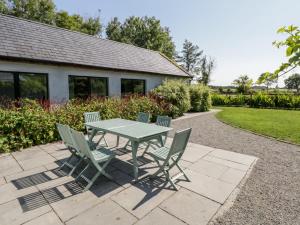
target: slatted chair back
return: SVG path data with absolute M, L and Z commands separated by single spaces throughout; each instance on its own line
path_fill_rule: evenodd
M 139 113 L 137 119 L 138 122 L 149 123 L 150 119 L 150 113 L 140 112 Z
M 172 157 L 177 156 L 176 162 L 177 161 L 181 158 L 181 157 L 185 150 L 191 133 L 192 128 L 189 128 L 184 130 L 176 132 L 171 146 L 170 149 L 168 156 L 166 160 L 167 161 Z
M 56 125 L 61 138 L 65 145 L 69 148 L 75 149 L 75 146 L 73 141 L 72 136 L 70 129 L 71 128 L 67 125 L 65 125 L 57 123 Z
M 165 116 L 157 116 L 156 123 L 156 125 L 167 127 L 170 127 L 171 123 L 171 117 Z
M 84 134 L 73 129 L 70 129 L 71 134 L 74 141 L 76 145 L 76 148 L 80 150 L 86 157 L 92 160 L 94 159 L 92 154 L 91 151 L 91 150 L 87 141 L 85 138 Z
M 85 112 L 84 115 L 85 123 L 92 122 L 96 122 L 101 120 L 100 113 L 98 112 Z

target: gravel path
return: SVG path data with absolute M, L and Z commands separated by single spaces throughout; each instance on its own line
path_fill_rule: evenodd
M 233 206 L 221 217 L 217 219 L 216 224 L 248 224 L 277 224 L 300 225 L 300 147 L 293 145 L 287 144 L 252 134 L 229 126 L 217 120 L 213 114 L 207 114 L 187 119 L 174 121 L 171 126 L 177 129 L 181 129 L 189 127 L 193 128 L 190 140 L 191 142 L 255 156 L 259 158 L 249 178 L 238 195 Z

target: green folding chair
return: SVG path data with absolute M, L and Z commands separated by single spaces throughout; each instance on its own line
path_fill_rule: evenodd
M 60 166 L 59 170 L 66 166 L 71 169 L 68 175 L 70 177 L 83 160 L 84 159 L 84 155 L 77 149 L 76 149 L 69 126 L 57 123 L 56 125 L 61 138 L 63 142 L 68 149 L 71 153 L 71 156 Z M 74 164 L 71 163 L 73 158 L 76 158 L 78 161 Z
M 99 112 L 85 112 L 84 115 L 85 123 L 92 122 L 96 122 L 101 120 L 101 117 Z M 103 138 L 104 141 L 106 146 L 108 146 L 107 142 L 105 138 L 105 132 L 101 131 L 97 131 L 96 134 L 98 134 L 102 135 L 99 140 L 98 143 L 99 144 Z M 86 126 L 87 135 L 90 136 L 95 131 L 90 127 Z
M 86 157 L 87 165 L 79 174 L 76 178 L 75 180 L 77 181 L 81 178 L 85 181 L 87 182 L 87 186 L 85 187 L 83 191 L 89 190 L 89 189 L 100 175 L 103 175 L 108 178 L 112 180 L 113 179 L 109 174 L 105 172 L 105 169 L 113 158 L 115 157 L 115 153 L 114 153 L 108 149 L 103 147 L 93 150 L 91 149 L 82 132 L 74 131 L 76 130 L 71 129 L 71 133 L 75 144 L 76 144 L 76 148 L 78 148 Z M 87 169 L 92 166 L 93 166 L 98 170 L 95 174 L 91 179 L 87 178 L 84 174 Z
M 150 121 L 150 115 L 151 117 L 150 113 L 140 112 L 139 113 L 137 117 L 137 120 L 136 121 L 144 123 L 149 123 Z M 126 149 L 129 145 L 131 148 L 131 144 L 129 140 L 128 140 L 124 147 Z M 117 143 L 119 143 L 119 137 L 118 135 L 118 139 Z
M 163 147 L 165 144 L 167 140 L 167 133 L 161 135 L 161 139 L 163 143 L 163 146 L 161 146 L 161 141 L 157 139 L 149 140 L 146 148 L 142 155 L 143 156 L 145 155 L 149 148 L 150 147 L 153 145 L 157 146 L 158 147 Z M 171 119 L 173 118 L 166 116 L 157 116 L 156 122 L 155 124 L 159 126 L 170 127 L 171 125 Z
M 178 163 L 182 156 L 186 148 L 191 132 L 191 128 L 176 132 L 171 146 L 170 148 L 166 147 L 162 147 L 148 152 L 147 154 L 151 156 L 158 165 L 159 168 L 158 171 L 151 175 L 151 179 L 162 173 L 165 175 L 167 181 L 170 182 L 171 186 L 176 190 L 178 190 L 174 182 L 183 175 L 187 181 L 191 181 L 190 180 L 179 165 Z M 181 172 L 171 178 L 169 172 L 173 167 L 176 166 L 179 170 Z

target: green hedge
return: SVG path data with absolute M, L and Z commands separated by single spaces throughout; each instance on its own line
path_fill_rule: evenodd
M 189 91 L 190 89 L 190 97 L 191 107 L 191 111 L 196 112 L 201 112 L 208 111 L 211 106 L 211 102 L 210 89 L 206 86 L 201 84 L 197 84 L 195 85 L 191 85 Z
M 8 107 L 0 108 L 0 152 L 8 152 L 17 150 L 35 145 L 44 144 L 59 140 L 59 138 L 56 127 L 56 122 L 70 125 L 73 129 L 84 131 L 84 122 L 83 113 L 91 111 L 99 111 L 101 115 L 102 119 L 107 119 L 119 117 L 127 119 L 135 120 L 138 113 L 142 111 L 151 113 L 152 117 L 152 120 L 155 120 L 157 115 L 171 115 L 171 105 L 160 99 L 154 96 L 147 96 L 143 97 L 137 96 L 131 96 L 126 98 L 116 98 L 81 100 L 74 100 L 70 101 L 64 105 L 51 106 L 51 109 L 44 107 L 36 101 L 30 100 L 22 100 L 19 102 L 14 102 Z
M 186 81 L 182 80 L 166 80 L 163 84 L 154 89 L 153 92 L 155 94 L 162 97 L 166 101 L 171 104 L 171 116 L 174 118 L 181 116 L 191 108 L 189 86 Z
M 300 107 L 300 96 L 298 96 L 290 94 L 274 94 L 270 95 L 262 92 L 259 92 L 251 96 L 239 95 L 228 95 L 213 94 L 212 97 L 212 105 L 217 106 L 244 106 L 246 105 L 250 107 L 259 108 L 274 108 L 295 109 L 299 109 Z

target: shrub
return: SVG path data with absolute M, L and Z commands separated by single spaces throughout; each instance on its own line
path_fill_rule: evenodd
M 109 119 L 119 117 L 127 119 L 136 119 L 137 113 L 141 111 L 151 113 L 153 120 L 155 119 L 157 115 L 171 115 L 169 105 L 165 103 L 163 99 L 160 99 L 154 96 L 131 96 L 123 99 L 117 98 L 101 98 L 85 100 L 72 100 L 63 105 L 59 105 L 43 108 L 37 101 L 29 100 L 21 100 L 21 101 L 8 104 L 6 108 L 0 108 L 0 152 L 8 152 L 17 150 L 35 145 L 44 144 L 58 140 L 59 140 L 59 136 L 56 127 L 57 122 L 68 125 L 76 130 L 85 131 L 83 113 L 90 111 L 99 111 L 102 119 Z
M 208 111 L 211 106 L 211 100 L 210 91 L 208 87 L 204 85 L 200 84 L 196 84 L 198 85 L 191 85 L 189 90 L 190 92 L 191 110 L 192 111 L 197 112 L 201 112 Z
M 237 95 L 228 95 L 230 96 L 215 94 L 213 95 L 212 96 L 212 104 L 215 106 L 223 106 L 221 105 L 230 106 L 242 106 L 247 104 L 249 100 L 249 97 L 246 96 L 241 94 Z
M 184 112 L 187 112 L 190 108 L 191 107 L 190 100 L 189 88 L 187 84 L 184 80 L 167 80 L 161 85 L 154 89 L 153 92 L 155 94 L 162 97 L 166 102 L 171 104 L 170 107 L 170 115 L 174 118 L 179 117 L 177 116 L 182 116 Z

